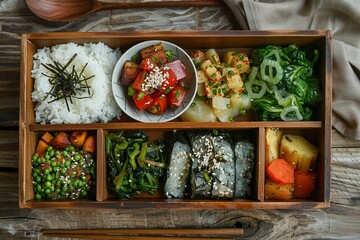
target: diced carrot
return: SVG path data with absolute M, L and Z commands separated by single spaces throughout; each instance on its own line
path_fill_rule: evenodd
M 62 149 L 71 144 L 68 134 L 65 132 L 61 132 L 63 131 L 59 132 L 58 133 L 51 141 L 50 144 L 51 145 L 57 148 Z
M 53 137 L 49 132 L 45 132 L 41 137 L 41 139 L 45 142 L 49 144 L 53 138 Z
M 88 133 L 87 131 L 83 131 L 79 130 L 77 131 L 73 131 L 70 137 L 71 144 L 75 147 L 80 148 L 83 146 L 86 139 L 88 135 Z
M 295 180 L 294 195 L 297 198 L 306 198 L 310 196 L 313 192 L 315 190 L 316 178 L 316 173 L 314 172 L 310 172 L 306 173 L 304 172 L 299 170 L 295 170 L 294 177 Z
M 49 146 L 48 143 L 40 139 L 38 143 L 37 142 L 36 151 L 34 152 L 38 153 L 38 154 L 41 158 L 45 153 L 48 146 Z
M 96 152 L 96 137 L 97 136 L 91 135 L 87 137 L 83 145 L 82 150 L 88 152 Z
M 281 158 L 277 158 L 270 162 L 270 163 L 266 169 L 266 172 L 271 180 L 277 183 L 282 184 L 293 184 L 294 182 L 294 170 L 292 166 L 285 160 Z

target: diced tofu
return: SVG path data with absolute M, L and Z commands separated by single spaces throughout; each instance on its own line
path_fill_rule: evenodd
M 215 49 L 209 49 L 205 54 L 206 56 L 211 62 L 214 66 L 219 65 L 221 64 L 220 59 L 218 54 Z
M 206 60 L 206 56 L 205 53 L 199 50 L 195 51 L 192 55 L 192 59 L 196 66 L 196 67 L 200 66 L 200 64 Z
M 222 97 L 218 96 L 214 96 L 212 99 L 212 107 L 216 109 L 224 110 L 230 108 L 230 98 Z
M 214 82 L 218 82 L 222 80 L 222 76 L 217 68 L 212 64 L 210 60 L 206 60 L 200 64 L 201 69 L 202 69 L 208 78 Z
M 250 67 L 250 63 L 248 58 L 246 54 L 242 53 L 239 53 L 231 59 L 230 65 L 235 68 L 236 68 L 239 74 L 246 73 L 250 73 L 251 69 Z
M 236 54 L 236 52 L 232 51 L 226 51 L 223 58 L 223 62 L 226 64 L 230 64 L 233 58 Z
M 208 79 L 208 78 L 203 70 L 197 70 L 198 81 L 199 83 L 203 83 L 209 80 Z
M 230 90 L 226 82 L 225 81 L 217 82 L 211 82 L 210 80 L 203 83 L 205 84 L 206 94 L 208 98 L 213 98 L 214 96 L 218 96 L 222 97 Z
M 243 88 L 243 84 L 244 86 L 242 79 L 240 75 L 235 68 L 224 68 L 223 71 L 223 75 L 225 78 L 230 89 L 239 89 Z

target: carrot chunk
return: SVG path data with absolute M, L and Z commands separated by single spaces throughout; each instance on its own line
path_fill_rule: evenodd
M 277 158 L 270 162 L 270 163 L 266 169 L 266 173 L 267 173 L 269 178 L 273 181 L 280 184 L 293 184 L 294 182 L 294 170 L 292 166 L 285 160 L 281 158 Z
M 295 178 L 294 195 L 297 198 L 306 198 L 310 196 L 315 189 L 316 177 L 316 173 L 314 172 L 310 172 L 306 173 L 302 171 L 298 170 L 295 170 L 294 177 Z

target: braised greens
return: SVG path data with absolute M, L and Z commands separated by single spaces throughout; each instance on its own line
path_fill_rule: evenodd
M 145 192 L 153 194 L 159 189 L 159 178 L 164 175 L 166 157 L 165 152 L 165 145 L 160 139 L 150 143 L 147 135 L 142 131 L 138 131 L 129 135 L 125 136 L 123 131 L 119 131 L 117 132 L 112 132 L 107 135 L 105 140 L 106 148 L 106 153 L 108 169 L 108 180 L 109 190 L 111 194 L 119 198 L 124 199 L 132 198 L 134 193 L 138 193 Z
M 313 70 L 319 56 L 318 50 L 302 49 L 297 44 L 291 44 L 284 47 L 272 45 L 265 46 L 254 50 L 250 60 L 252 68 L 248 81 L 245 83 L 246 91 L 252 99 L 252 109 L 256 111 L 259 120 L 267 121 L 268 120 L 283 120 L 287 121 L 310 120 L 312 115 L 312 107 L 321 101 L 322 95 L 320 90 L 319 81 L 315 75 Z

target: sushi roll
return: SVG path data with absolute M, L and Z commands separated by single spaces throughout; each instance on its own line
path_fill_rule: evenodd
M 192 198 L 232 198 L 234 194 L 235 171 L 234 160 L 234 154 L 232 148 L 230 136 L 224 132 L 220 132 L 213 130 L 215 131 L 205 131 L 193 132 L 189 133 L 192 150 L 191 185 L 192 189 Z
M 251 188 L 253 176 L 253 171 L 255 160 L 255 147 L 253 143 L 246 139 L 240 139 L 235 142 L 234 148 L 235 158 L 235 195 L 234 193 L 235 198 L 242 198 L 251 197 L 252 193 L 251 192 Z
M 212 137 L 210 133 L 206 132 L 199 131 L 189 132 L 190 141 L 192 149 L 192 153 L 191 180 L 191 187 L 192 191 L 191 198 L 210 198 L 211 196 L 212 183 L 211 176 L 211 163 L 214 157 L 214 152 L 213 148 Z
M 167 172 L 167 177 L 164 188 L 164 191 L 167 198 L 183 198 L 190 170 L 191 163 L 190 152 L 191 151 L 189 143 L 186 139 L 183 133 L 173 133 L 171 137 L 168 151 L 169 153 L 169 162 Z
M 235 170 L 234 153 L 231 145 L 232 141 L 228 133 L 221 133 L 213 136 L 214 150 L 215 151 L 216 167 L 214 167 L 212 174 L 214 178 L 212 190 L 212 198 L 233 198 L 234 194 L 235 186 Z

